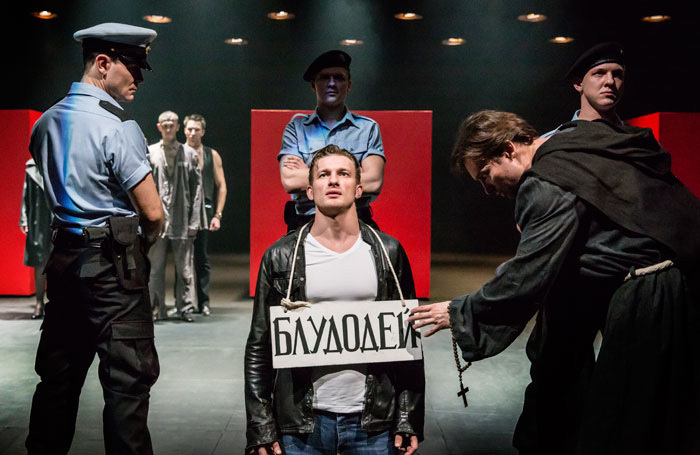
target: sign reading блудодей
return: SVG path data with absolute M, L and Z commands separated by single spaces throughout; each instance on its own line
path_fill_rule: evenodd
M 287 368 L 332 365 L 417 360 L 422 358 L 422 348 L 420 334 L 408 325 L 407 319 L 411 308 L 418 306 L 418 300 L 406 300 L 405 308 L 400 300 L 394 301 L 344 302 L 339 301 L 313 304 L 309 307 L 286 311 L 281 306 L 270 307 L 270 324 L 274 368 Z

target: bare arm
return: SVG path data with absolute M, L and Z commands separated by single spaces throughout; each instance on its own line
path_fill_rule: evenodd
M 161 201 L 159 196 L 151 172 L 145 178 L 129 190 L 129 196 L 133 205 L 140 218 L 140 224 L 147 249 L 157 240 L 163 226 L 164 218 L 164 214 Z
M 303 192 L 305 191 L 308 185 L 308 177 L 309 169 L 301 158 L 295 155 L 283 155 L 280 161 L 280 175 L 283 188 L 289 194 Z
M 380 194 L 383 184 L 385 162 L 384 158 L 378 155 L 369 155 L 361 162 L 361 182 L 363 189 L 363 193 Z
M 222 160 L 218 152 L 212 149 L 212 154 L 214 169 L 214 179 L 217 190 L 217 204 L 215 214 L 222 213 L 224 208 L 227 194 L 227 188 L 222 164 Z M 215 231 L 220 228 L 220 220 L 218 217 L 214 216 L 210 222 L 210 230 Z

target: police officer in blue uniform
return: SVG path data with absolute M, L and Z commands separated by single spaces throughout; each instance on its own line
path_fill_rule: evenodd
M 146 60 L 149 45 L 157 35 L 154 30 L 122 24 L 105 23 L 75 33 L 74 38 L 83 44 L 84 72 L 80 82 L 73 83 L 67 96 L 44 113 L 32 131 L 30 150 L 43 175 L 47 200 L 55 218 L 52 236 L 54 247 L 46 265 L 48 302 L 36 359 L 36 370 L 41 379 L 34 394 L 26 445 L 29 454 L 67 454 L 73 438 L 81 388 L 96 353 L 99 357 L 99 374 L 104 396 L 104 439 L 107 454 L 149 454 L 153 453 L 147 422 L 150 389 L 159 375 L 159 363 L 155 347 L 148 289 L 149 265 L 145 255 L 162 228 L 163 212 L 146 156 L 146 143 L 141 129 L 123 110 L 117 102 L 132 101 L 142 79 L 141 68 L 151 69 Z

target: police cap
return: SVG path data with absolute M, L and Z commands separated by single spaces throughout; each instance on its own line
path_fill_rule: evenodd
M 351 58 L 348 54 L 340 50 L 331 50 L 320 55 L 311 63 L 303 75 L 303 79 L 306 81 L 312 81 L 319 72 L 325 68 L 338 67 L 349 69 Z
M 150 44 L 157 36 L 156 30 L 119 23 L 103 23 L 86 29 L 80 30 L 74 33 L 74 39 L 82 43 L 84 56 L 96 52 L 101 52 L 115 54 L 126 63 L 133 63 L 148 70 L 153 70 L 146 60 L 150 48 Z
M 624 67 L 625 65 L 623 48 L 617 42 L 605 42 L 592 47 L 580 56 L 568 71 L 566 75 L 566 80 L 572 80 L 578 78 L 582 78 L 593 67 L 606 63 L 617 63 Z

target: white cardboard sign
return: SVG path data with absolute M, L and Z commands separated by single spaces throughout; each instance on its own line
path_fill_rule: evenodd
M 406 307 L 402 307 L 401 300 L 391 301 L 343 302 L 339 301 L 313 304 L 309 307 L 286 311 L 280 306 L 270 307 L 270 328 L 274 368 L 287 368 L 332 365 L 418 360 L 422 357 L 421 334 L 408 325 L 409 310 L 419 305 L 417 300 L 406 300 Z

